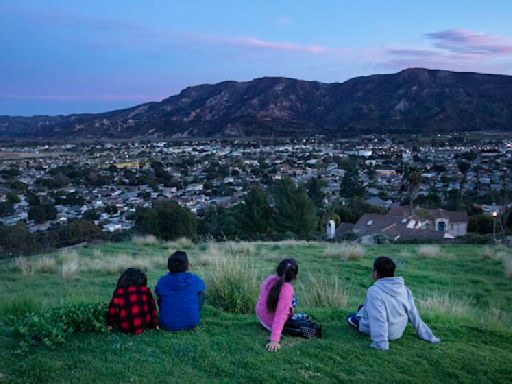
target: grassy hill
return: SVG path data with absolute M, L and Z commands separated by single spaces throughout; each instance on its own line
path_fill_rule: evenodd
M 466 245 L 437 246 L 385 245 L 363 248 L 359 246 L 306 242 L 194 244 L 185 241 L 162 243 L 150 238 L 141 238 L 125 243 L 90 245 L 75 250 L 24 259 L 0 261 L 0 382 L 19 383 L 130 383 L 305 382 L 339 383 L 344 382 L 464 382 L 492 383 L 512 381 L 512 288 L 510 252 L 506 249 Z M 27 349 L 20 348 L 20 339 L 11 335 L 12 327 L 30 313 L 45 313 L 48 309 L 74 303 L 108 303 L 120 272 L 125 267 L 138 266 L 146 269 L 152 290 L 160 275 L 166 273 L 166 259 L 171 251 L 184 248 L 189 252 L 192 271 L 202 275 L 207 284 L 207 302 L 201 326 L 193 332 L 173 333 L 162 331 L 149 331 L 140 336 L 128 336 L 115 332 L 73 334 L 57 347 L 32 346 Z M 345 316 L 363 302 L 366 288 L 371 284 L 371 267 L 373 259 L 381 254 L 395 258 L 398 270 L 414 293 L 423 318 L 443 341 L 435 345 L 419 340 L 409 326 L 401 340 L 391 342 L 389 352 L 370 350 L 370 339 L 353 331 L 345 322 Z M 269 354 L 264 348 L 269 333 L 258 324 L 252 311 L 260 281 L 274 270 L 278 260 L 286 256 L 297 258 L 300 267 L 299 280 L 295 284 L 299 305 L 298 311 L 306 311 L 316 316 L 324 325 L 324 338 L 312 340 L 284 337 L 281 351 Z

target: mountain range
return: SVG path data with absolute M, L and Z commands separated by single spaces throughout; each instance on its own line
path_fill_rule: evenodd
M 317 135 L 342 136 L 375 133 L 420 133 L 429 134 L 460 131 L 512 131 L 512 76 L 411 68 L 394 74 L 383 74 L 352 78 L 342 83 L 325 83 L 278 77 L 264 77 L 245 82 L 227 81 L 211 85 L 192 86 L 159 102 L 149 102 L 129 108 L 102 113 L 91 113 L 51 116 L 0 116 L 0 138 L 41 139 L 113 138 L 230 137 L 306 136 Z

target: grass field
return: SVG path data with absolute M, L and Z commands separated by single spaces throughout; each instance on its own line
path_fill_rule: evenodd
M 468 245 L 430 246 L 404 245 L 382 245 L 365 248 L 305 242 L 193 244 L 186 241 L 162 243 L 150 238 L 138 238 L 131 242 L 90 245 L 71 251 L 23 259 L 0 261 L 0 382 L 19 383 L 213 383 L 222 382 L 259 383 L 282 382 L 297 383 L 316 382 L 329 383 L 352 382 L 454 382 L 497 383 L 512 382 L 512 305 L 511 250 Z M 10 333 L 11 327 L 30 312 L 43 312 L 53 307 L 74 303 L 108 303 L 121 269 L 130 266 L 146 268 L 151 289 L 165 271 L 166 259 L 170 252 L 182 248 L 189 253 L 192 271 L 202 275 L 207 284 L 207 304 L 200 327 L 193 332 L 173 333 L 162 331 L 149 331 L 140 336 L 128 336 L 115 332 L 98 334 L 77 333 L 55 348 L 36 347 L 20 351 L 19 340 Z M 423 318 L 443 341 L 436 345 L 417 339 L 410 326 L 400 340 L 391 342 L 389 352 L 370 350 L 370 339 L 350 329 L 343 319 L 363 301 L 366 288 L 371 284 L 371 266 L 374 258 L 380 255 L 393 257 L 398 266 L 397 275 L 402 275 L 414 293 Z M 258 323 L 251 310 L 256 298 L 258 285 L 265 276 L 273 272 L 278 261 L 285 256 L 296 257 L 300 268 L 299 279 L 295 284 L 300 310 L 312 313 L 323 323 L 324 338 L 312 340 L 283 337 L 281 350 L 275 354 L 264 350 L 268 334 Z M 226 308 L 245 313 L 229 313 L 219 308 Z

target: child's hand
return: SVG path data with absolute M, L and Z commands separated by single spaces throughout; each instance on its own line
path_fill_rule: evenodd
M 154 328 L 157 330 L 161 329 L 160 328 L 158 325 Z
M 111 326 L 107 326 L 107 330 L 110 331 L 112 331 L 113 327 Z
M 277 341 L 271 341 L 266 345 L 266 349 L 271 352 L 278 351 L 281 347 L 280 343 Z

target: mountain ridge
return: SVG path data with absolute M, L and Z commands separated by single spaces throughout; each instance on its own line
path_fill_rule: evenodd
M 149 137 L 160 138 L 183 137 L 223 137 L 274 136 L 345 135 L 380 133 L 430 133 L 491 130 L 512 131 L 512 76 L 415 68 L 409 68 L 393 74 L 380 74 L 356 77 L 340 83 L 326 83 L 282 77 L 262 77 L 243 82 L 231 81 L 191 86 L 160 101 L 149 102 L 123 109 L 100 113 L 87 113 L 53 116 L 39 115 L 28 117 L 0 115 L 0 138 L 112 138 Z

